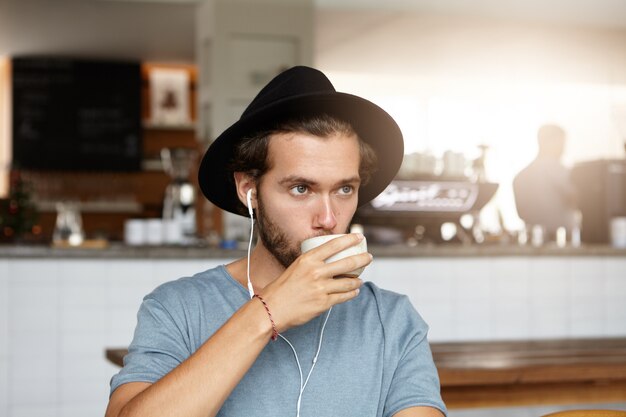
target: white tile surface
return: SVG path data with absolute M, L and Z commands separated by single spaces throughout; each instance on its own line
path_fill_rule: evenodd
M 571 298 L 570 303 L 571 337 L 600 337 L 606 334 L 607 330 L 607 324 L 608 314 L 606 306 L 606 299 L 590 291 L 588 296 L 579 296 Z
M 119 370 L 104 358 L 105 347 L 127 346 L 132 338 L 137 312 L 143 297 L 161 283 L 200 271 L 230 261 L 174 260 L 105 260 L 63 260 L 0 261 L 0 366 L 6 365 L 4 381 L 0 368 L 0 390 L 4 388 L 7 407 L 5 412 L 0 391 L 0 416 L 70 416 L 103 415 L 107 400 L 109 378 Z M 384 288 L 406 294 L 430 326 L 429 340 L 436 341 L 602 336 L 626 336 L 626 261 L 619 258 L 519 258 L 489 258 L 377 259 L 364 276 Z M 525 409 L 493 414 L 473 414 L 483 416 L 537 416 Z M 471 416 L 458 410 L 451 417 Z
M 61 269 L 60 285 L 61 289 L 60 294 L 60 300 L 63 306 L 76 307 L 98 307 L 103 308 L 108 305 L 108 280 L 104 264 L 97 262 L 94 267 L 94 271 L 88 274 L 81 269 L 91 269 L 86 265 L 82 265 L 72 268 L 65 267 Z
M 562 297 L 568 293 L 568 289 L 570 285 L 570 278 L 569 274 L 570 270 L 568 262 L 564 262 L 566 258 L 542 258 L 534 259 L 531 265 L 529 273 L 529 289 L 531 298 L 542 297 Z
M 606 263 L 606 269 L 607 273 L 606 282 L 606 296 L 605 303 L 607 318 L 606 327 L 607 335 L 612 336 L 618 336 L 626 334 L 626 259 L 620 258 L 607 258 Z
M 107 321 L 107 317 L 106 306 L 96 306 L 90 307 L 84 306 L 76 307 L 72 305 L 62 304 L 60 309 L 59 320 L 59 329 L 61 333 L 78 332 L 87 332 L 96 330 L 104 332 Z
M 59 407 L 59 415 L 63 417 L 79 417 L 104 416 L 108 399 L 107 402 L 100 401 L 96 403 L 90 404 L 76 404 L 72 403 L 66 404 L 61 404 Z
M 50 259 L 20 259 L 18 260 L 12 260 L 9 264 L 9 276 L 11 284 L 15 286 L 20 286 L 18 285 L 33 287 L 41 285 L 46 286 L 57 286 L 59 261 Z
M 60 380 L 59 399 L 59 404 L 105 404 L 108 400 L 109 390 L 108 379 L 90 378 L 73 378 Z
M 571 276 L 570 285 L 570 295 L 573 297 L 587 297 L 595 295 L 599 297 L 603 297 L 606 291 L 607 280 L 606 263 L 599 259 L 590 258 L 592 259 L 575 259 L 570 261 L 570 272 Z
M 53 380 L 57 378 L 58 372 L 58 362 L 56 356 L 52 357 L 49 355 L 37 355 L 17 353 L 11 357 L 10 368 L 10 373 L 12 381 L 28 381 L 34 378 L 38 379 Z
M 37 404 L 35 405 L 18 405 L 10 407 L 9 412 L 9 417 L 65 417 L 60 414 L 55 404 L 45 405 L 41 405 Z
M 10 382 L 9 393 L 10 397 L 9 402 L 11 406 L 47 406 L 55 410 L 58 402 L 58 382 L 56 378 L 43 378 L 34 374 L 31 378 L 21 379 L 12 379 Z
M 58 327 L 59 288 L 58 281 L 58 262 L 47 260 L 29 260 L 30 262 L 20 260 L 9 263 L 9 284 L 8 288 L 10 295 L 7 302 L 9 315 L 8 329 L 9 333 L 9 351 L 13 352 L 30 349 L 35 346 L 43 344 L 47 346 L 54 346 L 55 336 L 50 336 L 50 339 L 42 338 L 36 341 L 31 338 L 26 345 L 16 345 L 12 339 L 20 340 L 27 334 L 41 334 L 45 335 L 56 334 Z
M 471 299 L 482 299 L 491 297 L 492 289 L 490 271 L 490 266 L 487 260 L 481 259 L 468 259 L 461 263 L 452 263 L 453 289 L 452 289 L 454 296 L 458 299 L 468 298 Z
M 60 381 L 76 379 L 97 379 L 102 383 L 108 387 L 108 380 L 114 371 L 116 373 L 118 368 L 110 363 L 105 356 L 105 349 L 88 354 L 75 355 L 73 354 L 64 354 L 59 357 L 59 367 L 57 375 Z
M 228 260 L 210 259 L 212 260 L 202 261 L 192 260 L 181 262 L 177 260 L 157 260 L 153 261 L 154 274 L 153 275 L 155 285 L 157 285 L 183 277 L 192 276 L 196 274 L 219 265 L 230 263 L 233 260 Z
M 491 308 L 491 304 L 487 298 L 467 298 L 457 300 L 456 306 L 455 329 L 456 337 L 460 340 L 483 340 L 493 338 L 493 330 Z
M 77 286 L 82 287 L 96 285 L 104 285 L 104 280 L 107 276 L 107 266 L 110 262 L 105 259 L 76 259 L 69 262 L 60 262 L 58 269 L 62 286 Z
M 37 331 L 20 331 L 19 329 L 11 332 L 8 341 L 8 354 L 10 358 L 16 355 L 38 355 L 53 359 L 57 357 L 58 351 L 58 346 L 59 334 L 57 328 L 48 328 Z
M 611 257 L 612 258 L 607 258 L 605 267 L 607 272 L 606 283 L 607 296 L 612 297 L 621 297 L 626 300 L 626 259 Z
M 569 303 L 565 299 L 557 297 L 537 297 L 530 300 L 530 338 L 557 338 L 568 337 L 570 334 Z
M 607 336 L 622 336 L 626 335 L 626 298 L 620 296 L 616 297 L 608 297 L 605 302 L 607 319 L 606 322 L 606 332 Z
M 9 272 L 8 261 L 0 258 L 0 359 L 6 356 L 8 352 L 8 337 L 9 315 L 9 284 L 8 280 Z
M 152 291 L 155 287 L 150 281 L 144 282 L 131 283 L 126 280 L 117 278 L 118 279 L 112 279 L 109 284 L 108 295 L 109 305 L 114 308 L 138 308 L 144 297 Z
M 58 298 L 58 289 L 50 287 L 46 288 L 42 287 L 35 287 L 31 288 L 21 287 L 11 289 L 11 296 L 8 301 L 9 309 L 9 333 L 22 331 L 27 332 L 34 332 L 46 329 L 56 329 L 58 326 L 58 311 L 59 307 Z
M 529 306 L 527 300 L 519 297 L 505 299 L 507 298 L 497 297 L 494 300 L 491 319 L 493 324 L 493 333 L 495 339 L 524 339 L 529 337 L 530 331 L 530 320 L 531 316 Z
M 100 331 L 92 331 L 88 332 L 80 332 L 60 333 L 59 347 L 61 354 L 78 355 L 100 354 L 104 346 L 107 346 L 108 342 L 105 334 Z
M 154 260 L 144 260 L 126 259 L 124 260 L 116 260 L 112 262 L 107 262 L 106 267 L 107 278 L 114 281 L 119 279 L 131 284 L 132 284 L 146 280 L 149 282 L 153 274 L 153 270 Z
M 420 259 L 417 262 L 409 260 L 403 260 L 396 263 L 387 260 L 379 266 L 379 270 L 382 276 L 381 283 L 382 287 L 409 295 L 411 298 L 416 300 L 425 298 L 432 299 L 449 299 L 452 295 L 453 282 L 451 264 L 435 260 Z M 419 288 L 415 284 L 416 278 L 419 283 Z
M 139 306 L 144 296 L 153 290 L 156 286 L 153 278 L 154 270 L 152 263 L 147 261 L 134 261 L 124 260 L 114 262 L 107 264 L 107 282 L 108 288 L 107 295 L 110 305 L 114 307 L 135 307 Z
M 498 258 L 491 261 L 490 266 L 490 273 L 493 290 L 492 295 L 496 300 L 501 299 L 527 299 L 529 295 L 529 291 L 530 261 L 526 258 Z
M 9 400 L 8 396 L 9 384 L 9 378 L 8 369 L 9 365 L 8 360 L 5 356 L 0 356 L 0 416 L 6 416 L 8 413 Z

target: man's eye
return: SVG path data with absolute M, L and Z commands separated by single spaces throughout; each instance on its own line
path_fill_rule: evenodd
M 353 191 L 353 187 L 347 185 L 340 188 L 340 193 L 343 194 L 351 194 Z
M 306 193 L 308 189 L 308 187 L 304 185 L 296 185 L 291 189 L 293 194 L 300 195 Z

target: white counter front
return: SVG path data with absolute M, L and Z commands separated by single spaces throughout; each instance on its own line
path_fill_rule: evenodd
M 117 369 L 103 358 L 105 347 L 126 347 L 132 338 L 136 312 L 143 296 L 160 283 L 229 262 L 232 257 L 170 259 L 97 256 L 89 257 L 88 253 L 80 257 L 46 256 L 5 256 L 0 259 L 0 415 L 13 417 L 25 415 L 60 416 L 102 416 L 108 399 L 108 380 Z M 378 256 L 362 277 L 385 288 L 407 294 L 430 326 L 430 340 L 437 341 L 626 336 L 626 257 L 608 253 L 604 255 L 532 256 L 527 255 L 407 257 Z

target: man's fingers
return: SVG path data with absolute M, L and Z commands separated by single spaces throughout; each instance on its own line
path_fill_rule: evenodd
M 330 294 L 344 293 L 356 290 L 362 285 L 362 281 L 357 278 L 338 278 L 328 282 L 326 289 L 327 293 Z
M 360 268 L 362 268 L 370 264 L 373 258 L 371 254 L 368 252 L 350 256 L 333 262 L 327 263 L 324 267 L 324 274 L 333 277 L 344 275 Z
M 329 307 L 338 304 L 343 303 L 352 299 L 358 296 L 360 289 L 356 289 L 348 292 L 330 294 L 329 297 Z

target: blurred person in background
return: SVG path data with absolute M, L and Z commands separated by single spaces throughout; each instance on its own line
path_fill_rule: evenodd
M 514 178 L 513 186 L 517 210 L 519 215 L 529 229 L 535 226 L 541 226 L 545 235 L 545 240 L 554 240 L 558 228 L 563 227 L 569 232 L 576 226 L 577 198 L 575 188 L 570 178 L 570 172 L 561 162 L 566 140 L 566 132 L 560 127 L 553 124 L 545 124 L 539 128 L 537 135 L 539 149 L 536 158 Z

